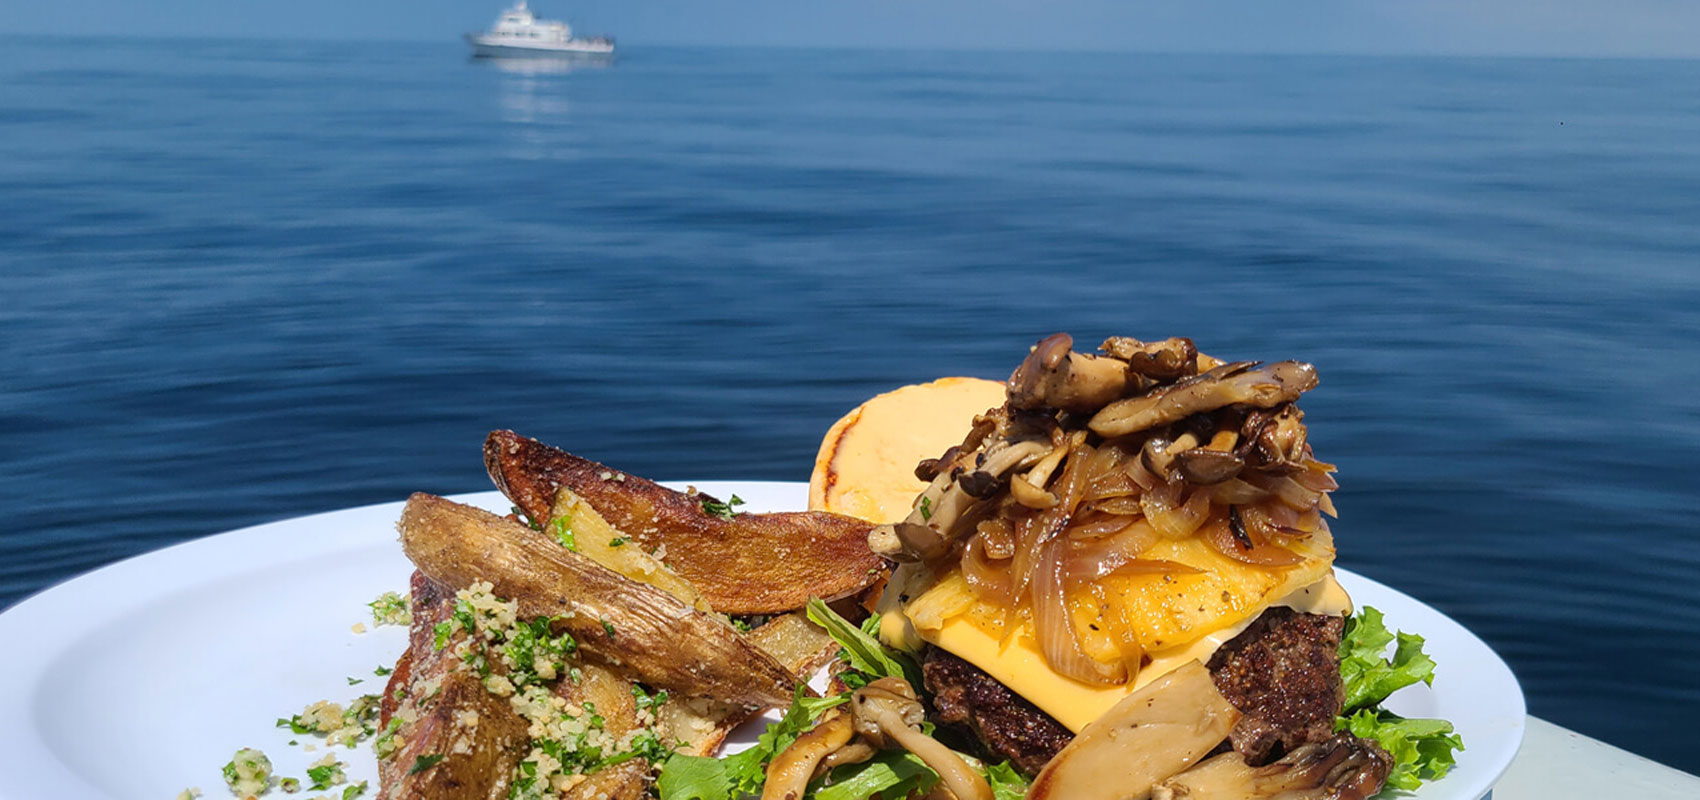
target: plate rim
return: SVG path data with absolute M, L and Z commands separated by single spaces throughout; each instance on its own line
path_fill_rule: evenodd
M 123 593 L 137 606 L 193 584 L 145 580 L 148 574 L 165 574 L 176 561 L 216 559 L 222 550 L 239 556 L 250 539 L 338 519 L 354 524 L 367 524 L 366 517 L 392 528 L 404 500 L 394 500 L 282 518 L 191 539 L 135 555 L 71 577 L 37 591 L 0 612 L 0 641 L 37 641 L 46 646 L 27 648 L 14 680 L 0 684 L 0 719 L 33 719 L 33 688 L 38 685 L 42 670 L 65 645 L 74 644 L 85 627 L 60 628 L 50 624 L 60 612 L 83 603 L 98 590 L 134 590 L 139 582 L 150 591 Z M 1435 798 L 1474 800 L 1486 794 L 1504 774 L 1521 749 L 1526 727 L 1527 705 L 1520 683 L 1502 657 L 1467 627 L 1416 598 L 1372 578 L 1338 565 L 1334 567 L 1344 580 L 1363 585 L 1435 617 L 1464 637 L 1464 645 L 1488 655 L 1491 661 L 1471 664 L 1472 674 L 1486 668 L 1492 681 L 1502 681 L 1513 690 L 1502 713 L 1515 717 L 1510 746 L 1489 751 L 1490 763 L 1477 762 L 1468 773 L 1476 780 L 1447 787 L 1448 793 Z M 25 799 L 41 796 L 112 797 L 68 767 L 40 737 L 30 736 L 33 726 L 13 726 L 17 741 L 2 750 L 31 763 L 32 770 L 0 770 L 0 797 Z M 804 482 L 763 480 L 694 480 L 660 482 L 678 490 L 693 485 L 711 493 L 729 493 L 737 489 L 764 496 L 795 496 L 808 485 Z M 497 490 L 450 494 L 446 498 L 492 510 L 503 510 L 510 502 Z M 1428 791 L 1398 795 L 1426 800 Z M 361 539 L 347 546 L 371 546 L 375 540 Z M 108 621 L 118 611 L 95 622 Z

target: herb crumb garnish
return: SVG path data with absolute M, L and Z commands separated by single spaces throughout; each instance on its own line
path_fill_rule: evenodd
M 408 595 L 388 590 L 368 604 L 374 625 L 379 626 L 389 625 L 404 626 L 411 624 L 411 614 Z
M 237 751 L 232 758 L 222 769 L 223 777 L 233 793 L 240 797 L 256 796 L 263 793 L 269 789 L 272 775 L 272 765 L 269 759 L 262 751 L 251 748 L 244 748 Z

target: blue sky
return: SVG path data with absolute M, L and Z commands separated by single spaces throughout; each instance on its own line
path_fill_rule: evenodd
M 578 0 L 532 0 L 548 16 L 564 16 L 582 30 L 611 33 L 630 46 L 652 44 L 802 45 L 1165 51 L 1409 53 L 1700 57 L 1700 3 L 1692 0 L 1104 0 Z M 0 32 L 434 40 L 486 25 L 506 0 L 0 0 Z

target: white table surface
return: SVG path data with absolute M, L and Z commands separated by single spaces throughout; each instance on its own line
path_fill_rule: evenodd
M 1700 778 L 1531 716 L 1528 720 L 1524 741 L 1518 755 L 1489 796 L 1494 800 L 1566 800 L 1570 798 L 1644 800 L 1700 800 Z

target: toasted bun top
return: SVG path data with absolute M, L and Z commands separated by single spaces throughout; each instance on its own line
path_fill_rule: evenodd
M 966 377 L 948 377 L 921 384 L 909 385 L 871 398 L 839 419 L 828 431 L 818 451 L 810 484 L 809 507 L 883 523 L 903 520 L 911 511 L 914 500 L 928 484 L 915 476 L 916 465 L 963 441 L 975 416 L 1005 403 L 1005 390 L 1002 382 Z

